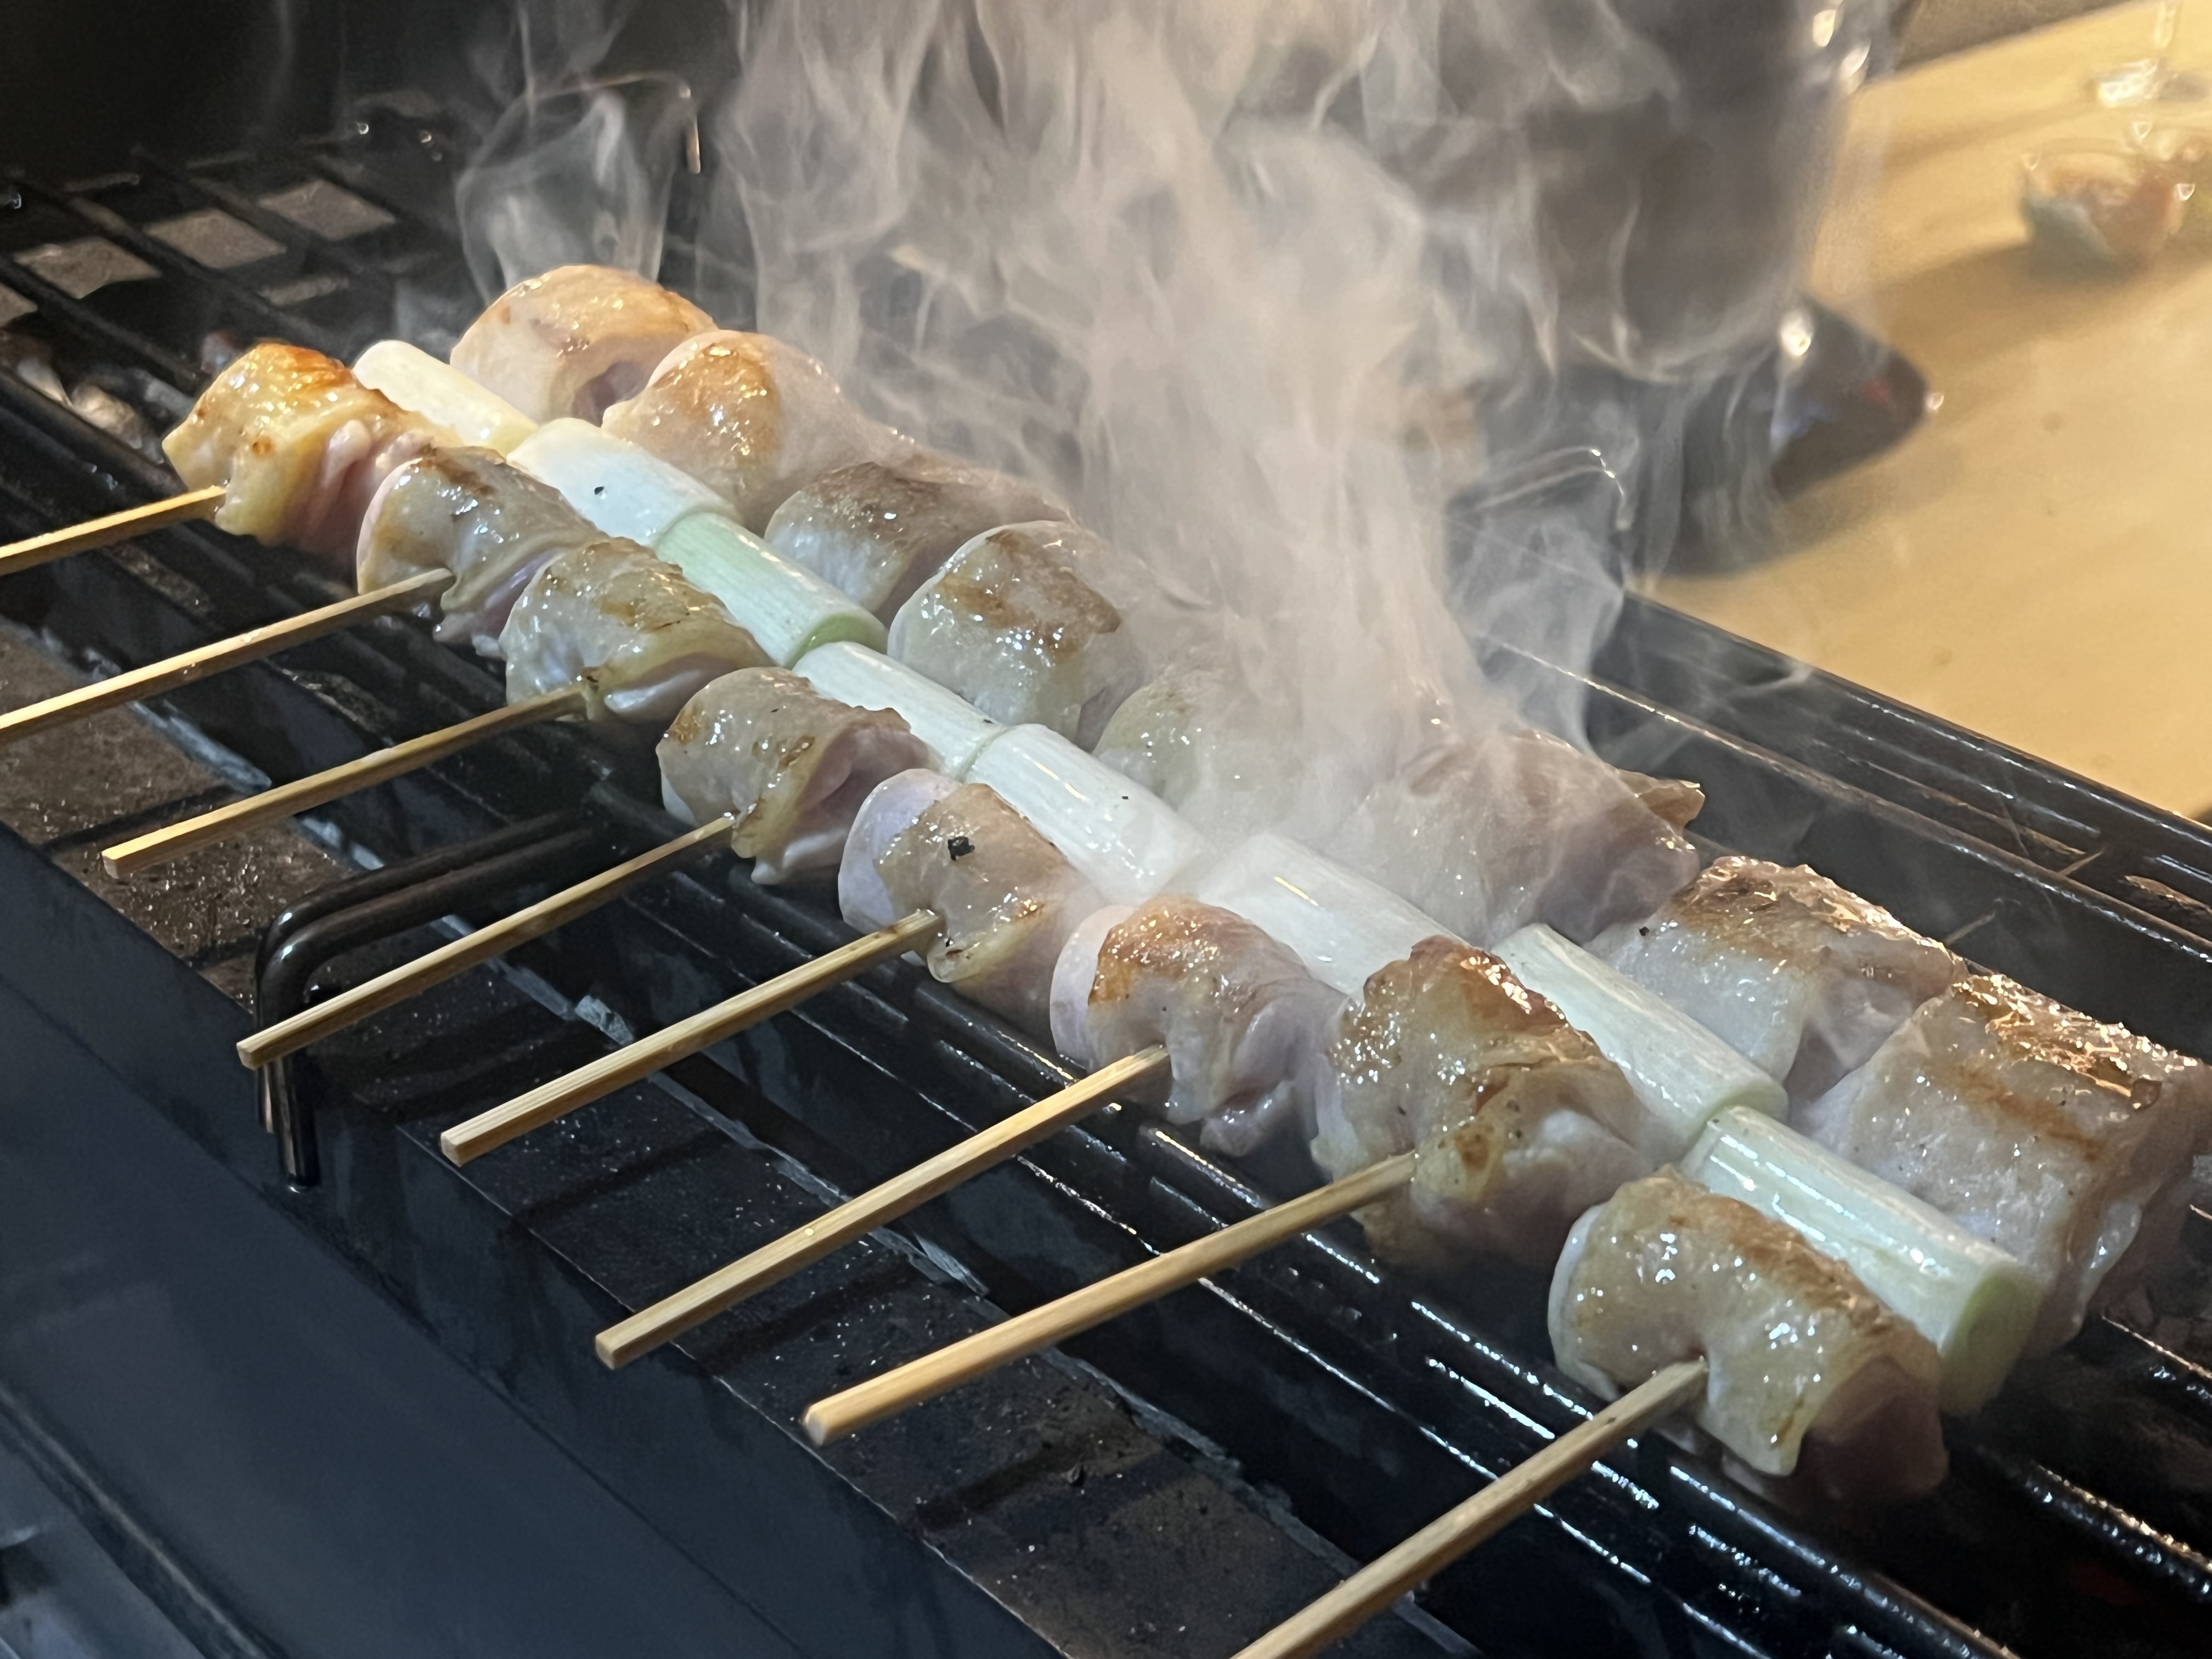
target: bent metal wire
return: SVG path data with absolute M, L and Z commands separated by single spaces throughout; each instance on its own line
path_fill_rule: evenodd
M 810 1198 L 762 1164 L 763 1146 L 842 1191 L 877 1181 L 1066 1080 L 1051 1054 L 906 968 L 879 970 L 677 1069 L 678 1091 L 639 1085 L 511 1158 L 457 1170 L 434 1156 L 439 1129 L 604 1046 L 605 1031 L 653 1028 L 850 936 L 820 902 L 755 889 L 726 862 L 671 879 L 271 1072 L 262 1105 L 301 1215 L 371 1269 L 615 1491 L 654 1514 L 691 1478 L 668 1448 L 732 1444 L 729 1406 L 785 1423 L 818 1388 L 981 1321 L 983 1300 L 1018 1310 L 1237 1218 L 1303 1176 L 1285 1167 L 1231 1168 L 1133 1115 L 1111 1111 L 917 1213 L 906 1234 L 952 1274 L 920 1327 L 883 1301 L 904 1266 L 884 1249 L 850 1252 L 675 1346 L 711 1388 L 656 1404 L 656 1438 L 595 1435 L 569 1403 L 596 1328 L 763 1237 Z M 1954 1475 L 1941 1492 L 1856 1536 L 1778 1512 L 1714 1464 L 1653 1437 L 1437 1580 L 1422 1605 L 1488 1653 L 2197 1653 L 2212 1621 L 2212 1220 L 2200 1215 L 2152 1289 L 2158 1338 L 2109 1320 L 2023 1374 L 1981 1420 L 1952 1428 Z M 1633 598 L 1586 689 L 1594 738 L 1620 763 L 1692 776 L 1709 793 L 1699 834 L 1759 856 L 1811 862 L 1984 964 L 2186 1051 L 2212 1052 L 2212 835 Z M 1374 1554 L 1571 1423 L 1590 1402 L 1549 1367 L 1539 1284 L 1503 1271 L 1438 1292 L 1376 1270 L 1342 1227 L 1091 1334 L 1071 1352 L 1349 1556 Z M 453 237 L 372 140 L 366 144 L 137 172 L 64 191 L 0 185 L 0 307 L 65 386 L 102 388 L 159 431 L 198 390 L 204 339 L 275 334 L 349 356 L 404 318 L 432 335 L 474 304 Z M 532 731 L 338 805 L 319 819 L 329 839 L 380 866 L 300 899 L 268 928 L 194 959 L 250 972 L 266 1020 L 441 916 L 486 917 L 671 831 L 642 758 L 601 753 L 566 731 Z M 275 777 L 317 769 L 499 702 L 490 673 L 390 618 L 162 700 L 199 738 Z M 142 662 L 334 597 L 335 587 L 282 555 L 185 525 L 0 583 L 0 613 L 85 659 Z M 124 422 L 96 426 L 0 364 L 0 538 L 130 504 L 170 486 Z M 906 1523 L 1038 1629 L 1142 1624 L 1158 1558 L 1094 1560 L 1088 1589 L 1042 1592 L 994 1576 L 954 1510 L 931 1500 Z M 985 1455 L 964 1408 L 941 1404 L 901 1425 L 894 1450 L 806 1465 L 826 1491 L 891 1505 L 900 1481 Z M 0 883 L 70 914 L 102 903 L 15 836 L 0 848 Z M 1010 1384 L 1001 1407 L 1052 1446 L 1050 1388 Z M 1219 1571 L 1203 1514 L 1163 1521 L 1194 1571 Z M 1536 483 L 1536 507 L 1565 511 L 1599 474 L 1571 467 Z M 66 972 L 39 990 L 96 1046 L 108 1018 L 73 1004 Z M 155 995 L 131 1018 L 185 1042 L 184 1004 Z M 35 970 L 0 945 L 0 978 L 27 984 Z M 795 1581 L 782 1617 L 817 1620 Z M 1526 510 L 1528 491 L 1500 490 L 1487 508 Z M 1083 1475 L 1079 1437 L 1052 1477 Z M 334 1153 L 345 1179 L 309 1191 Z

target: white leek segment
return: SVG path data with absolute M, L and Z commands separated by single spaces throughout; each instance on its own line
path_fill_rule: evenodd
M 1164 802 L 1048 727 L 1027 725 L 1011 727 L 983 746 L 968 768 L 965 781 L 988 785 L 1053 843 L 1109 903 L 1136 904 L 1158 895 L 1206 849 L 1204 839 Z
M 978 752 L 1007 728 L 983 715 L 955 693 L 879 652 L 856 643 L 840 641 L 819 647 L 798 661 L 797 671 L 821 693 L 856 708 L 893 710 L 905 720 L 909 729 L 932 749 L 933 769 L 957 779 L 964 778 Z
M 821 647 L 843 641 L 879 651 L 886 638 L 883 623 L 807 569 L 782 556 L 731 517 L 702 514 L 682 519 L 654 544 L 654 550 L 696 586 L 715 595 L 770 656 L 789 668 Z
M 1525 985 L 1549 1000 L 1624 1073 L 1644 1110 L 1638 1124 L 1612 1126 L 1648 1158 L 1663 1163 L 1681 1158 L 1717 1114 L 1736 1106 L 1771 1116 L 1786 1110 L 1786 1092 L 1772 1078 L 1696 1022 L 1540 922 L 1519 930 L 1493 949 Z
M 508 453 L 537 429 L 538 424 L 503 398 L 457 368 L 404 341 L 384 340 L 365 349 L 352 368 L 357 380 L 405 410 L 424 416 L 456 434 L 466 443 Z
M 836 640 L 851 640 L 876 649 L 884 642 L 882 623 L 814 574 L 775 552 L 736 522 L 714 491 L 657 458 L 580 420 L 564 418 L 547 422 L 514 450 L 510 459 L 553 487 L 581 514 L 609 534 L 637 541 L 678 568 L 690 582 L 717 597 L 778 665 L 789 668 L 811 650 Z
M 513 451 L 509 459 L 558 490 L 576 511 L 609 535 L 627 538 L 657 551 L 661 539 L 684 518 L 700 514 L 727 514 L 727 506 L 715 492 L 665 461 L 583 421 L 567 416 L 546 422 Z
M 2014 1257 L 1972 1235 L 1928 1205 L 1769 1117 L 1738 1108 L 1716 1115 L 1681 1166 L 1684 1174 L 1717 1194 L 1739 1200 L 1795 1229 L 1820 1251 L 1844 1263 L 1883 1304 L 1931 1340 L 1943 1364 L 1939 1401 L 1946 1413 L 1970 1414 L 1999 1391 L 2034 1324 L 2039 1298 L 2035 1279 Z
M 1334 861 L 1275 834 L 1252 836 L 1198 873 L 1189 890 L 1194 897 L 1241 916 L 1296 952 L 1314 976 L 1346 997 L 1358 998 L 1372 973 L 1409 955 L 1414 945 L 1430 937 L 1452 937 L 1448 930 L 1407 902 Z

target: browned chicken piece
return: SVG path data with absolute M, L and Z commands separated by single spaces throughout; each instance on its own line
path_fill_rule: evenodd
M 581 684 L 588 695 L 588 718 L 662 732 L 688 700 L 713 679 L 742 668 L 771 665 L 750 634 L 733 621 L 718 599 L 687 582 L 679 572 L 634 542 L 607 538 L 562 553 L 544 565 L 525 589 L 501 635 L 508 700 L 515 702 L 572 684 Z
M 1055 1045 L 1070 1060 L 1093 1069 L 1159 1043 L 1168 1048 L 1170 1079 L 1131 1097 L 1164 1106 L 1170 1122 L 1203 1125 L 1206 1144 L 1241 1156 L 1279 1132 L 1312 1133 L 1314 1091 L 1325 1064 L 1323 1052 L 1345 999 L 1309 974 L 1295 953 L 1235 914 L 1187 897 L 1164 896 L 1134 908 L 1109 907 L 1085 920 L 1064 946 L 1054 972 L 1051 1024 Z
M 188 489 L 224 486 L 227 493 L 214 521 L 223 529 L 269 544 L 286 544 L 331 560 L 350 560 L 368 502 L 392 469 L 440 444 L 457 444 L 459 440 L 361 384 L 347 367 L 316 351 L 267 343 L 240 355 L 222 372 L 163 443 L 164 452 Z
M 889 776 L 928 764 L 930 750 L 894 711 L 860 709 L 819 694 L 800 676 L 779 668 L 757 667 L 724 675 L 696 694 L 672 722 L 658 749 L 664 802 L 674 815 L 696 825 L 725 813 L 737 817 L 732 850 L 753 861 L 752 879 L 764 884 L 836 872 L 841 862 L 854 818 L 864 799 Z
M 1645 919 L 1619 924 L 1591 943 L 1592 951 L 1699 1023 L 1784 1085 L 1794 1103 L 1808 1103 L 1861 1063 L 1923 1002 L 1945 989 L 1959 966 L 1950 951 L 1813 870 L 1733 855 L 1720 858 Z
M 1322 849 L 1411 901 L 1464 939 L 1494 944 L 1530 922 L 1542 922 L 1579 944 L 1619 921 L 1640 920 L 1695 876 L 1700 861 L 1682 830 L 1703 804 L 1695 785 L 1621 771 L 1546 733 L 1502 730 L 1442 744 L 1368 794 Z
M 1008 476 L 930 452 L 919 451 L 899 460 L 863 461 L 822 474 L 803 484 L 777 507 L 763 532 L 771 547 L 808 568 L 885 622 L 957 549 L 982 532 L 1015 523 L 1066 519 L 1066 509 L 1047 495 Z
M 497 657 L 501 632 L 524 588 L 543 566 L 558 554 L 604 538 L 604 532 L 577 514 L 558 492 L 487 448 L 434 450 L 394 470 L 377 491 L 362 524 L 356 555 L 356 585 L 364 592 L 434 568 L 452 571 L 456 581 L 440 596 L 437 637 L 447 643 L 468 643 L 483 654 Z
M 2019 1260 L 2044 1286 L 2044 1304 L 2028 1352 L 2045 1352 L 2073 1336 L 2090 1310 L 2123 1294 L 2173 1242 L 2186 1214 L 2192 1156 L 2205 1149 L 2212 1120 L 2212 1070 L 2115 1025 L 2101 1024 L 1998 975 L 1967 976 L 1923 1006 L 1867 1062 L 1795 1117 L 1796 1127 L 1837 1153 L 1911 1194 Z
M 1623 1073 L 1546 1000 L 1528 989 L 1498 957 L 1442 936 L 1418 943 L 1409 956 L 1376 971 L 1340 1021 L 1319 1093 L 1314 1158 L 1334 1179 L 1409 1149 L 1418 1154 L 1412 1185 L 1358 1214 L 1378 1255 L 1433 1269 L 1448 1267 L 1471 1252 L 1495 1253 L 1531 1267 L 1547 1266 L 1577 1215 L 1652 1165 L 1619 1131 L 1632 1128 L 1642 1109 Z
M 1834 1503 L 1875 1502 L 1923 1493 L 1939 1485 L 1948 1468 L 1936 1398 L 1941 1362 L 1931 1342 L 1886 1309 L 1842 1263 L 1819 1253 L 1794 1230 L 1738 1200 L 1708 1192 L 1669 1169 L 1626 1185 L 1576 1224 L 1554 1272 L 1548 1313 L 1551 1338 L 1560 1368 L 1609 1398 L 1683 1359 L 1705 1358 L 1711 1376 L 1693 1415 L 1698 1425 L 1756 1476 L 1798 1480 Z
M 889 654 L 962 696 L 988 716 L 1008 725 L 1041 724 L 1086 748 L 1096 742 L 1114 710 L 1142 678 L 1143 659 L 1120 611 L 1079 568 L 1075 556 L 1096 538 L 1070 525 L 1049 523 L 1004 526 L 976 538 L 958 550 L 902 606 L 889 629 Z
M 492 303 L 465 332 L 450 354 L 451 363 L 540 423 L 566 416 L 598 422 L 611 404 L 642 389 L 654 368 L 684 339 L 714 328 L 713 319 L 688 301 L 631 271 L 603 266 L 565 265 L 515 284 Z
M 840 909 L 852 926 L 872 931 L 917 909 L 934 912 L 944 924 L 927 951 L 927 963 L 935 978 L 1034 1032 L 1047 1032 L 1054 963 L 1077 923 L 1099 908 L 1098 894 L 1050 842 L 986 785 L 957 783 L 939 774 L 917 770 L 892 776 L 871 794 L 854 821 L 839 877 Z
M 683 470 L 725 497 L 745 527 L 760 532 L 783 501 L 805 483 L 823 474 L 863 461 L 896 459 L 912 449 L 911 441 L 860 412 L 817 362 L 793 347 L 764 335 L 721 330 L 688 339 L 662 359 L 640 392 L 605 411 L 604 428 Z

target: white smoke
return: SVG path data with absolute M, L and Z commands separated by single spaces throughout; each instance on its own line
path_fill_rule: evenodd
M 1873 8 L 1799 0 L 788 0 L 738 18 L 742 70 L 711 118 L 702 268 L 750 270 L 753 325 L 819 356 L 862 405 L 926 441 L 1044 483 L 1171 588 L 1220 618 L 1207 647 L 1304 769 L 1293 817 L 1314 831 L 1444 731 L 1474 732 L 1523 717 L 1580 739 L 1572 682 L 1470 644 L 1496 639 L 1571 672 L 1584 668 L 1620 604 L 1620 536 L 1664 545 L 1682 496 L 1680 459 L 1701 394 L 1771 349 L 1819 207 L 1841 93 L 1866 62 Z M 653 154 L 634 130 L 585 122 L 521 154 L 543 172 L 477 170 L 477 234 L 496 246 L 502 279 L 555 258 L 527 236 L 563 226 L 561 253 L 653 268 L 659 250 L 576 216 L 611 199 L 621 227 L 638 219 L 624 159 Z M 1448 543 L 1448 504 L 1468 484 L 1565 478 L 1583 510 L 1484 518 Z M 1717 468 L 1763 489 L 1764 450 Z M 726 318 L 744 314 L 744 295 L 700 295 Z

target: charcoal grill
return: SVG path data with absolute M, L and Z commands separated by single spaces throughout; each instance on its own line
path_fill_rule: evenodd
M 672 832 L 644 758 L 612 757 L 557 727 L 520 732 L 135 889 L 85 873 L 99 831 L 252 776 L 293 777 L 498 704 L 498 682 L 410 619 L 386 618 L 85 727 L 32 740 L 1 778 L 0 909 L 0 1033 L 127 1097 L 106 1142 L 47 1121 L 52 1099 L 0 1095 L 26 1172 L 86 1197 L 192 1159 L 225 1171 L 227 1199 L 368 1288 L 566 1470 L 606 1556 L 667 1593 L 654 1651 L 1219 1656 L 1577 1419 L 1592 1402 L 1549 1367 L 1537 1280 L 1501 1269 L 1439 1292 L 1376 1271 L 1346 1226 L 1309 1238 L 824 1453 L 796 1434 L 799 1409 L 840 1384 L 1237 1218 L 1305 1177 L 1285 1166 L 1230 1167 L 1134 1115 L 1109 1109 L 613 1377 L 596 1366 L 589 1338 L 614 1318 L 1068 1080 L 1057 1059 L 900 964 L 872 974 L 460 1170 L 435 1152 L 451 1123 L 850 936 L 820 902 L 755 890 L 726 859 L 675 876 L 296 1058 L 255 1089 L 229 1054 L 253 1002 L 264 1019 Z M 2137 1304 L 2022 1375 L 1983 1419 L 1951 1430 L 1955 1474 L 1942 1491 L 1856 1533 L 1779 1513 L 1698 1458 L 1648 1436 L 1346 1645 L 1346 1654 L 2174 1656 L 2212 1651 L 2212 1218 L 2201 1213 Z M 1632 598 L 1584 690 L 1596 744 L 1619 763 L 1697 779 L 1715 844 L 1820 868 L 1984 964 L 2185 1050 L 2212 1053 L 2212 835 L 2033 760 Z M 450 229 L 425 210 L 417 134 L 368 121 L 344 141 L 181 168 L 159 161 L 69 190 L 0 185 L 0 283 L 70 386 L 95 380 L 161 426 L 198 387 L 204 336 L 277 334 L 348 356 L 404 319 L 432 346 L 475 306 Z M 245 1554 L 191 1516 L 172 1469 L 26 1356 L 23 1296 L 0 1274 L 0 1430 L 208 1652 L 348 1651 L 327 1615 L 279 1592 L 298 1554 L 275 1523 Z M 289 557 L 188 524 L 0 582 L 0 662 L 139 663 L 337 596 Z M 152 459 L 0 369 L 0 538 L 127 506 L 171 487 Z M 28 824 L 40 791 L 178 739 L 205 769 L 149 795 L 125 771 L 64 830 Z M 410 1579 L 387 1588 L 421 1600 L 407 1650 L 499 1652 L 529 1621 L 511 1605 L 477 1606 L 471 1637 L 427 1614 L 467 1589 Z M 177 222 L 213 210 L 252 231 L 253 257 L 217 270 L 175 246 Z M 94 237 L 144 272 L 81 293 L 50 250 Z M 540 1583 L 492 1547 L 478 1596 Z M 275 1413 L 271 1451 L 312 1470 L 344 1450 L 285 1439 Z M 379 1538 L 422 1522 L 357 1492 Z M 588 1646 L 581 1626 L 529 1634 L 538 1654 Z M 316 199 L 337 214 L 319 231 L 286 215 Z M 293 1305 L 274 1324 L 313 1329 L 319 1308 Z M 0 1250 L 29 1237 L 0 1203 Z M 700 273 L 678 235 L 676 280 Z

